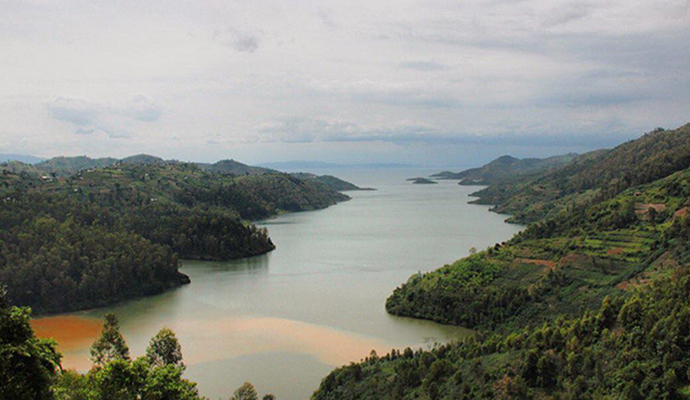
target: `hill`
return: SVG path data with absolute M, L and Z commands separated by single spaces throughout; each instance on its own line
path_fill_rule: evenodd
M 612 197 L 630 187 L 648 183 L 690 166 L 690 124 L 674 130 L 658 129 L 645 135 L 638 139 L 627 142 L 611 150 L 602 150 L 578 156 L 570 163 L 557 168 L 532 175 L 499 182 L 473 194 L 478 198 L 474 203 L 495 205 L 494 211 L 513 215 L 508 221 L 520 223 L 530 223 L 554 215 L 567 208 Z
M 201 168 L 208 171 L 227 174 L 242 175 L 254 174 L 277 173 L 277 171 L 266 168 L 250 166 L 233 160 L 222 160 L 212 164 L 199 164 Z
M 365 191 L 376 190 L 371 188 L 362 188 L 358 186 L 331 175 L 317 175 L 309 173 L 292 173 L 291 175 L 300 179 L 308 181 L 316 182 L 325 186 L 329 188 L 340 192 L 347 191 Z
M 121 163 L 105 168 L 91 169 L 66 177 L 53 177 L 27 172 L 15 173 L 5 169 L 0 176 L 0 193 L 4 201 L 0 216 L 0 282 L 7 284 L 10 298 L 15 304 L 29 305 L 39 312 L 56 312 L 100 306 L 129 298 L 155 293 L 189 281 L 178 271 L 178 258 L 225 260 L 262 254 L 275 248 L 265 229 L 259 229 L 246 221 L 269 217 L 279 213 L 323 208 L 349 198 L 337 191 L 284 174 L 235 176 L 207 172 L 192 164 L 177 163 L 129 164 Z
M 561 318 L 535 327 L 518 329 L 506 334 L 482 334 L 428 350 L 395 350 L 380 357 L 374 353 L 363 361 L 338 368 L 322 380 L 312 400 L 399 399 L 403 400 L 422 399 L 505 399 L 510 400 L 533 399 L 687 399 L 689 359 L 682 356 L 690 347 L 690 271 L 683 267 L 645 287 L 625 300 L 604 299 L 596 311 L 587 311 L 581 316 L 567 319 Z
M 38 163 L 34 166 L 42 171 L 59 175 L 70 175 L 87 169 L 107 167 L 115 164 L 119 161 L 114 158 L 102 158 L 94 159 L 84 156 L 68 157 L 59 156 Z
M 531 226 L 511 240 L 425 275 L 416 275 L 395 291 L 386 304 L 387 310 L 394 314 L 435 320 L 439 322 L 490 329 L 495 329 L 539 323 L 559 314 L 574 315 L 582 309 L 592 309 L 607 296 L 625 295 L 626 290 L 661 272 L 667 267 L 690 262 L 687 244 L 681 239 L 690 200 L 690 170 L 684 170 L 651 184 L 632 188 L 611 199 L 589 206 L 571 210 L 556 217 Z
M 0 154 L 0 163 L 15 161 L 21 162 L 27 164 L 36 164 L 44 159 L 30 155 L 12 154 Z
M 344 399 L 631 399 L 686 399 L 690 389 L 689 362 L 679 354 L 690 349 L 690 168 L 684 164 L 689 155 L 686 126 L 673 131 L 656 131 L 615 149 L 583 155 L 569 165 L 535 176 L 528 186 L 540 181 L 580 194 L 596 189 L 596 194 L 563 207 L 538 220 L 508 242 L 499 244 L 430 273 L 414 275 L 391 295 L 385 305 L 390 313 L 477 328 L 476 337 L 426 350 L 394 351 L 380 358 L 376 353 L 361 362 L 337 369 L 324 379 L 312 399 L 317 400 Z
M 122 163 L 127 164 L 142 164 L 146 165 L 153 164 L 159 164 L 169 162 L 175 162 L 173 161 L 167 161 L 159 157 L 146 154 L 139 154 L 131 156 L 118 160 Z
M 457 173 L 446 171 L 431 175 L 432 178 L 452 180 L 460 180 L 460 185 L 485 185 L 497 183 L 504 180 L 549 170 L 572 162 L 577 156 L 577 154 L 571 153 L 564 155 L 551 157 L 543 159 L 535 158 L 519 159 L 508 155 L 500 157 L 481 167 L 466 170 Z

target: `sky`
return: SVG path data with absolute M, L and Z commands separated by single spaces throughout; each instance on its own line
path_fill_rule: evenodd
M 303 160 L 343 163 L 395 162 L 435 166 L 474 165 L 507 153 L 520 157 L 545 156 L 614 146 L 658 127 L 675 128 L 690 121 L 690 0 L 620 0 L 594 1 L 525 0 L 369 0 L 365 1 L 307 0 L 193 0 L 0 0 L 0 151 L 49 157 L 58 155 L 123 156 L 144 153 L 194 162 L 232 158 L 250 163 Z

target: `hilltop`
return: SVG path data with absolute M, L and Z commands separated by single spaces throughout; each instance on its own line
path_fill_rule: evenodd
M 316 182 L 329 188 L 340 192 L 349 191 L 371 191 L 377 189 L 369 188 L 363 188 L 331 175 L 318 175 L 310 173 L 291 173 L 291 175 L 299 179 Z
M 499 182 L 472 194 L 477 197 L 474 203 L 494 205 L 493 211 L 513 215 L 508 221 L 520 223 L 532 223 L 546 217 L 554 216 L 564 209 L 612 197 L 630 187 L 648 183 L 690 166 L 690 123 L 675 130 L 658 129 L 645 135 L 638 139 L 627 142 L 613 149 L 596 151 L 576 157 L 572 162 L 557 168 L 530 175 Z
M 456 173 L 449 171 L 445 171 L 431 175 L 432 178 L 451 180 L 460 180 L 459 184 L 464 185 L 486 185 L 498 183 L 504 180 L 549 170 L 569 163 L 576 159 L 577 154 L 572 153 L 564 155 L 551 157 L 542 159 L 534 158 L 519 159 L 508 155 L 500 157 L 492 161 L 481 167 L 469 169 Z

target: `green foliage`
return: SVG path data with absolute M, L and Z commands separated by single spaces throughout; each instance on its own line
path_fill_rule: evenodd
M 30 310 L 26 308 L 11 307 L 7 301 L 4 287 L 0 287 L 0 398 L 16 400 L 49 400 L 53 398 L 50 388 L 59 367 L 61 355 L 56 351 L 56 343 L 51 340 L 37 339 L 30 325 Z
M 660 399 L 684 399 L 683 388 L 689 384 L 687 373 L 690 361 L 685 355 L 690 349 L 690 268 L 676 269 L 670 276 L 658 276 L 654 282 L 624 301 L 609 299 L 604 300 L 597 312 L 586 312 L 580 317 L 568 319 L 560 318 L 538 327 L 518 329 L 509 334 L 472 337 L 427 351 L 393 352 L 382 357 L 370 357 L 361 363 L 339 368 L 325 378 L 313 396 L 313 400 L 380 399 Z
M 173 331 L 168 328 L 163 328 L 152 338 L 146 351 L 146 355 L 150 363 L 155 366 L 161 366 L 172 365 L 185 367 L 182 361 L 181 347 Z
M 561 314 L 572 315 L 597 307 L 606 296 L 626 296 L 629 288 L 643 283 L 656 275 L 666 273 L 672 265 L 690 263 L 690 224 L 688 216 L 690 200 L 690 168 L 647 184 L 633 187 L 611 198 L 573 208 L 531 225 L 507 243 L 497 245 L 479 254 L 419 277 L 415 276 L 393 292 L 386 304 L 388 311 L 394 314 L 429 319 L 440 322 L 479 328 L 504 330 L 550 320 Z M 476 265 L 481 272 L 479 284 L 474 283 L 477 273 L 466 271 L 466 265 Z M 652 216 L 650 210 L 659 210 Z
M 515 288 L 504 290 L 489 284 L 495 280 L 501 271 L 500 263 L 481 254 L 477 254 L 425 275 L 414 275 L 387 299 L 386 308 L 389 313 L 436 320 L 443 323 L 470 326 L 476 326 L 492 320 L 501 319 L 513 314 L 520 305 L 529 299 L 528 291 Z
M 245 383 L 235 390 L 234 394 L 230 398 L 230 400 L 258 400 L 258 395 L 253 385 L 249 382 L 245 382 Z
M 11 172 L 5 169 L 0 176 L 0 281 L 8 285 L 9 297 L 14 304 L 28 305 L 38 312 L 57 312 L 101 306 L 139 296 L 154 294 L 189 282 L 189 278 L 178 272 L 179 259 L 227 260 L 263 254 L 275 248 L 266 231 L 250 224 L 244 220 L 264 218 L 286 211 L 300 211 L 327 207 L 348 197 L 317 183 L 304 181 L 281 173 L 240 176 L 206 172 L 192 164 L 155 162 L 139 159 L 131 163 L 121 163 L 105 168 L 87 170 L 67 177 L 49 177 L 45 179 L 31 172 Z
M 90 351 L 92 362 L 98 366 L 102 366 L 114 360 L 129 360 L 129 350 L 122 335 L 119 330 L 119 323 L 116 317 L 113 313 L 108 313 L 103 317 L 104 323 L 100 337 L 93 343 Z

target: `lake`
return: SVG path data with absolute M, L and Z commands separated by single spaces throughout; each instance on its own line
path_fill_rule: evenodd
M 88 348 L 100 331 L 100 317 L 107 312 L 116 313 L 133 356 L 143 355 L 150 338 L 163 326 L 172 327 L 180 340 L 187 369 L 185 377 L 198 383 L 202 394 L 212 399 L 227 398 L 245 381 L 253 382 L 260 394 L 275 393 L 279 400 L 307 400 L 325 375 L 335 367 L 365 358 L 373 348 L 381 355 L 393 348 L 427 347 L 469 334 L 465 329 L 387 315 L 384 306 L 386 297 L 412 274 L 436 269 L 468 254 L 470 247 L 481 249 L 512 237 L 521 227 L 504 223 L 505 216 L 488 212 L 488 207 L 468 204 L 469 196 L 477 187 L 458 186 L 455 181 L 443 181 L 435 185 L 413 185 L 405 178 L 428 175 L 434 171 L 390 171 L 339 170 L 331 173 L 361 186 L 376 187 L 377 191 L 347 192 L 353 199 L 324 210 L 283 215 L 257 224 L 267 228 L 278 249 L 264 256 L 229 262 L 184 261 L 182 271 L 190 276 L 192 283 L 160 295 L 128 302 L 114 307 L 60 315 L 33 321 L 38 335 L 56 337 L 65 356 L 63 366 L 84 371 L 89 369 Z

